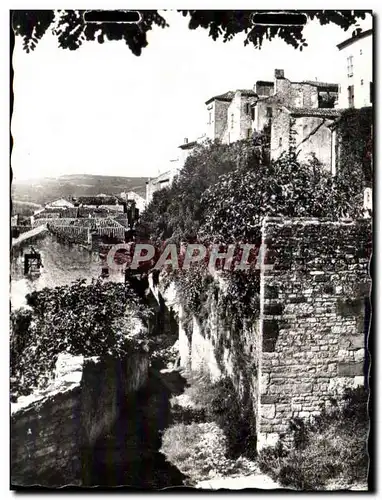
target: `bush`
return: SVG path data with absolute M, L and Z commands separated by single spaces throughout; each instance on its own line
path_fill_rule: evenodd
M 61 286 L 53 289 L 45 288 L 27 295 L 28 310 L 18 310 L 13 312 L 11 318 L 11 372 L 12 380 L 11 389 L 15 394 L 24 395 L 30 394 L 34 388 L 45 386 L 53 372 L 58 356 L 62 352 L 67 352 L 73 355 L 82 355 L 86 357 L 112 355 L 120 358 L 135 349 L 146 349 L 148 342 L 144 331 L 136 334 L 134 330 L 135 325 L 134 320 L 139 319 L 145 324 L 151 316 L 151 310 L 128 284 L 104 283 L 100 280 L 87 284 L 85 280 L 78 280 L 70 285 Z
M 259 463 L 260 469 L 284 486 L 305 490 L 311 490 L 324 489 L 332 479 L 341 483 L 345 488 L 357 482 L 365 482 L 367 478 L 368 465 L 367 444 L 367 437 L 369 424 L 367 413 L 367 393 L 362 387 L 355 390 L 348 390 L 342 401 L 334 403 L 332 408 L 325 411 L 311 422 L 307 423 L 295 418 L 290 424 L 293 438 L 292 446 L 282 438 L 275 448 L 265 448 L 259 455 Z
M 242 455 L 252 459 L 256 453 L 256 444 L 255 425 L 252 408 L 249 402 L 241 402 L 230 378 L 226 377 L 216 382 L 212 383 L 208 376 L 204 376 L 197 378 L 194 377 L 190 388 L 186 389 L 186 393 L 194 403 L 205 410 L 205 416 L 207 420 L 216 422 L 223 431 L 227 440 L 227 457 L 234 459 Z

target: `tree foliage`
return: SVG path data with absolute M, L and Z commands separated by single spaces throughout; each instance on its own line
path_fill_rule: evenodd
M 34 49 L 49 28 L 57 39 L 60 47 L 64 49 L 76 50 L 86 41 L 96 41 L 101 44 L 106 40 L 123 40 L 128 46 L 135 56 L 140 56 L 143 48 L 148 45 L 147 34 L 155 25 L 164 28 L 170 27 L 165 18 L 165 11 L 147 10 L 140 11 L 142 18 L 140 25 L 111 23 L 87 24 L 84 20 L 84 10 L 61 10 L 57 11 L 49 10 L 19 10 L 13 12 L 13 26 L 15 33 L 23 38 L 24 49 L 28 52 Z M 209 36 L 214 40 L 222 38 L 224 42 L 231 41 L 237 34 L 245 34 L 244 45 L 252 44 L 255 48 L 261 48 L 264 40 L 271 40 L 278 38 L 295 48 L 301 50 L 308 45 L 304 35 L 304 28 L 291 26 L 271 27 L 253 24 L 252 15 L 265 11 L 239 10 L 179 10 L 180 14 L 189 19 L 189 29 L 203 28 L 208 31 Z M 308 20 L 318 20 L 321 25 L 332 23 L 346 31 L 350 28 L 355 26 L 358 20 L 364 19 L 369 11 L 308 10 L 298 12 L 306 15 Z
M 239 141 L 233 144 L 228 145 L 217 142 L 207 142 L 196 147 L 187 159 L 183 168 L 180 173 L 175 179 L 171 187 L 155 192 L 152 201 L 142 215 L 141 223 L 146 229 L 147 236 L 154 240 L 167 240 L 171 238 L 174 242 L 187 241 L 192 241 L 196 238 L 203 216 L 203 210 L 201 204 L 201 198 L 204 192 L 218 181 L 220 176 L 236 169 L 245 169 L 249 159 L 253 159 L 259 155 L 257 143 L 253 141 Z
M 339 141 L 339 149 L 338 154 L 339 158 L 338 173 L 338 178 L 342 180 L 353 179 L 353 184 L 355 188 L 363 188 L 372 186 L 373 178 L 373 167 L 372 163 L 373 147 L 373 133 L 372 129 L 373 123 L 373 111 L 371 107 L 366 107 L 359 109 L 345 109 L 336 125 Z
M 204 222 L 199 231 L 199 237 L 226 243 L 250 242 L 258 236 L 258 229 L 263 216 L 310 217 L 326 217 L 333 218 L 359 216 L 361 207 L 355 206 L 351 197 L 350 178 L 348 185 L 334 182 L 332 175 L 313 157 L 308 163 L 299 162 L 297 156 L 292 152 L 282 154 L 278 160 L 253 166 L 249 165 L 247 171 L 233 171 L 221 177 L 218 182 L 204 192 L 201 202 L 204 212 Z
M 150 309 L 141 300 L 132 289 L 124 284 L 108 282 L 103 284 L 101 279 L 88 284 L 83 280 L 78 280 L 72 284 L 33 292 L 27 296 L 28 310 L 22 309 L 11 313 L 11 364 L 12 390 L 20 394 L 28 394 L 34 387 L 44 385 L 53 371 L 58 355 L 63 352 L 87 357 L 112 355 L 120 358 L 132 349 L 143 347 L 146 339 L 134 331 L 134 321 L 137 317 L 144 323 L 150 315 Z

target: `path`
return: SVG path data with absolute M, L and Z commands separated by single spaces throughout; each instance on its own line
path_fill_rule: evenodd
M 150 371 L 149 381 L 146 387 L 137 393 L 121 408 L 121 413 L 112 430 L 106 435 L 99 439 L 93 448 L 87 451 L 84 470 L 85 485 L 94 486 L 130 486 L 136 488 L 155 490 L 171 487 L 182 486 L 186 477 L 159 452 L 161 445 L 161 432 L 170 424 L 171 418 L 170 398 L 172 394 L 170 387 L 175 389 L 175 385 L 179 387 L 184 384 L 180 375 L 176 385 L 173 377 L 171 381 L 165 384 L 158 372 Z

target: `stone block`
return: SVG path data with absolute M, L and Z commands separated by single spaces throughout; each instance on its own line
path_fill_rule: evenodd
M 276 320 L 271 320 L 267 319 L 263 321 L 263 352 L 274 352 L 277 340 L 279 333 L 279 322 Z
M 306 411 L 303 411 L 299 412 L 299 417 L 302 418 L 308 418 L 310 415 L 310 413 Z
M 267 299 L 272 299 L 277 298 L 279 294 L 279 290 L 278 287 L 269 285 L 266 285 L 264 288 L 264 298 Z
M 358 299 L 338 299 L 337 304 L 337 313 L 342 316 L 347 317 L 362 316 L 364 304 L 362 299 L 356 298 Z
M 356 335 L 348 335 L 346 336 L 346 340 L 350 342 L 350 346 L 348 347 L 355 349 L 360 348 L 364 348 L 365 344 L 365 337 L 363 333 Z
M 264 315 L 278 316 L 282 315 L 284 307 L 283 306 L 281 303 L 274 303 L 272 304 L 265 304 L 264 307 Z
M 263 404 L 261 407 L 261 417 L 262 417 L 269 420 L 274 418 L 276 413 L 276 408 L 275 404 Z
M 363 375 L 364 371 L 364 363 L 362 362 L 339 362 L 338 365 L 338 375 L 342 377 L 352 377 L 359 376 Z
M 365 382 L 365 380 L 364 376 L 358 376 L 354 377 L 354 387 L 363 386 L 364 386 Z
M 355 362 L 363 362 L 365 358 L 365 350 L 362 348 L 354 351 L 354 358 Z
M 261 404 L 273 404 L 277 403 L 280 399 L 280 397 L 281 396 L 277 395 L 264 394 L 260 396 L 260 400 Z
M 259 385 L 260 387 L 260 392 L 261 394 L 265 394 L 267 391 L 267 390 L 269 383 L 270 377 L 269 373 L 265 373 L 261 374 Z

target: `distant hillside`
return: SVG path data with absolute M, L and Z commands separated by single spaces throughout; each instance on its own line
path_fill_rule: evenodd
M 35 203 L 43 205 L 49 202 L 62 197 L 95 195 L 103 193 L 109 195 L 121 193 L 123 191 L 134 191 L 145 197 L 145 184 L 148 178 L 144 177 L 129 177 L 111 176 L 93 175 L 77 174 L 75 175 L 67 175 L 56 178 L 49 178 L 35 179 L 31 181 L 14 181 L 12 184 L 12 197 L 16 200 Z

